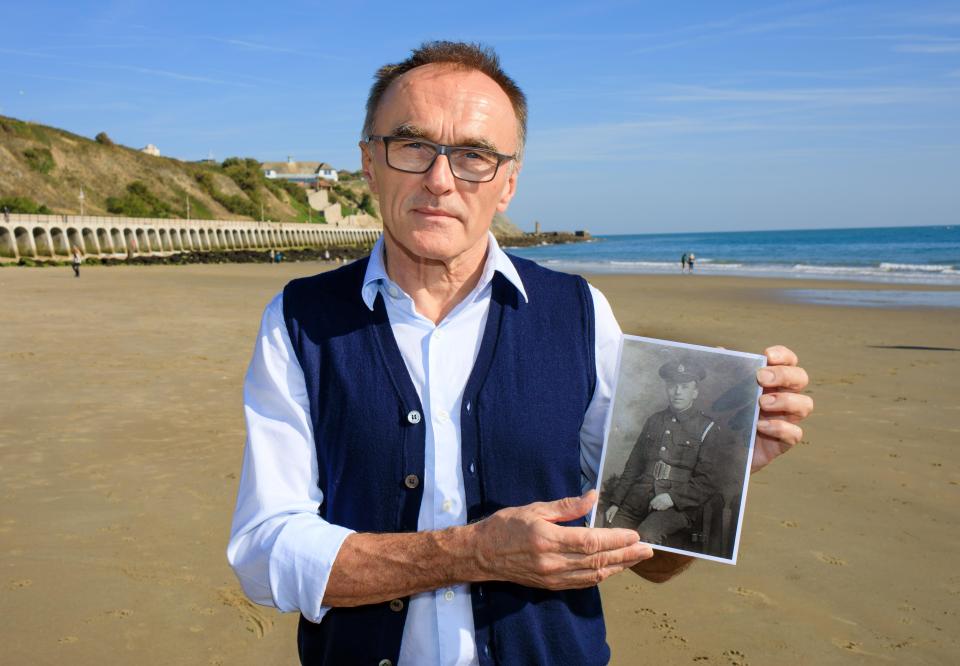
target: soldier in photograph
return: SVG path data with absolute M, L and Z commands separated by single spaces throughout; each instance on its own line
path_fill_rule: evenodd
M 605 513 L 608 526 L 636 529 L 645 542 L 662 545 L 670 535 L 690 528 L 704 503 L 719 490 L 719 459 L 731 441 L 714 420 L 695 407 L 700 385 L 707 373 L 700 365 L 688 360 L 671 360 L 660 367 L 659 374 L 665 383 L 668 406 L 648 418 L 621 475 L 612 490 L 610 504 Z

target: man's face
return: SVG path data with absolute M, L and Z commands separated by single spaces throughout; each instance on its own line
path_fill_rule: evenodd
M 667 395 L 672 409 L 676 412 L 681 412 L 691 407 L 698 395 L 697 381 L 689 381 L 687 382 L 668 382 L 666 388 Z
M 421 175 L 397 171 L 387 165 L 384 143 L 375 141 L 369 144 L 361 143 L 363 170 L 372 190 L 379 198 L 387 243 L 395 244 L 411 258 L 433 260 L 447 263 L 472 251 L 481 256 L 486 249 L 487 233 L 495 213 L 505 211 L 515 192 L 518 166 L 510 162 L 502 163 L 494 180 L 484 183 L 474 183 L 454 178 L 446 156 L 438 156 L 431 169 Z M 376 112 L 373 133 L 378 135 L 411 134 L 441 144 L 487 147 L 503 154 L 515 154 L 518 148 L 518 125 L 509 98 L 493 80 L 478 71 L 456 69 L 446 65 L 426 65 L 411 70 L 394 81 L 385 93 Z

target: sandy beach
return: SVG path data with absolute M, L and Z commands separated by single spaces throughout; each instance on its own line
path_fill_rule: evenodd
M 0 364 L 5 378 L 0 393 L 0 615 L 0 662 L 7 664 L 296 664 L 296 616 L 253 605 L 244 598 L 224 558 L 244 439 L 240 388 L 263 306 L 289 279 L 323 270 L 322 263 L 83 268 L 77 280 L 69 268 L 0 268 Z M 950 664 L 960 662 L 960 574 L 956 566 L 960 529 L 960 309 L 856 308 L 788 302 L 782 289 L 905 289 L 879 285 L 689 276 L 604 276 L 590 278 L 609 298 L 625 332 L 750 351 L 778 342 L 795 349 L 813 378 L 809 390 L 818 403 L 801 446 L 751 480 L 738 566 L 701 562 L 675 581 L 657 587 L 627 572 L 602 585 L 613 664 Z

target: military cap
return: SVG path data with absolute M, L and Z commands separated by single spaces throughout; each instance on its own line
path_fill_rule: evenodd
M 702 381 L 706 376 L 706 372 L 702 366 L 690 360 L 675 360 L 677 359 L 666 362 L 659 368 L 659 375 L 668 382 L 672 382 L 679 383 L 693 381 Z

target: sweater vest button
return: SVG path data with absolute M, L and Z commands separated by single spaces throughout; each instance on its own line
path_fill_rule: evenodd
M 391 660 L 387 659 L 383 659 L 378 662 L 378 666 L 393 666 Z
M 416 489 L 419 485 L 420 481 L 417 475 L 413 474 L 405 476 L 404 482 L 405 486 L 410 489 Z
M 399 612 L 403 610 L 404 606 L 403 600 L 399 599 L 394 599 L 389 602 L 389 609 L 395 612 Z
M 411 424 L 416 424 L 420 423 L 422 417 L 419 411 L 415 410 L 410 410 L 407 415 L 407 421 Z

